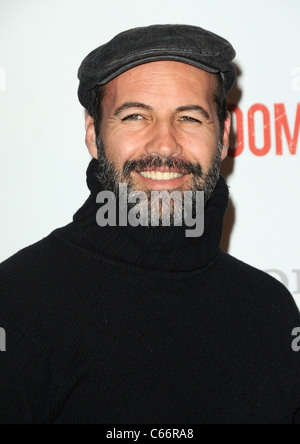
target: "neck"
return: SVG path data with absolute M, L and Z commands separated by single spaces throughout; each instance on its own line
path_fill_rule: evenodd
M 95 176 L 97 164 L 97 160 L 92 160 L 87 171 L 87 181 L 91 194 L 86 203 L 74 216 L 74 222 L 80 232 L 83 239 L 89 248 L 110 258 L 119 260 L 141 268 L 163 271 L 178 272 L 194 271 L 208 265 L 216 256 L 219 250 L 223 228 L 223 222 L 228 203 L 228 188 L 223 177 L 221 177 L 210 200 L 206 204 L 204 216 L 204 234 L 197 238 L 186 237 L 186 226 L 174 227 L 150 227 L 114 226 L 98 227 L 96 220 L 96 214 L 100 207 L 96 202 L 96 197 L 100 191 L 104 191 L 103 187 Z

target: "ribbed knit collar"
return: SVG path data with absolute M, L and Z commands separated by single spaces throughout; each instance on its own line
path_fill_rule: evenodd
M 212 197 L 207 203 L 205 210 L 205 225 L 203 237 L 195 238 L 188 238 L 185 233 L 186 227 L 130 227 L 113 227 L 109 226 L 99 227 L 96 221 L 96 214 L 100 207 L 96 202 L 96 195 L 104 189 L 95 176 L 97 162 L 94 158 L 87 169 L 87 182 L 91 195 L 80 210 L 74 216 L 74 223 L 79 231 L 81 239 L 87 247 L 104 256 L 147 269 L 172 272 L 181 272 L 194 271 L 204 267 L 215 258 L 219 250 L 223 229 L 224 217 L 227 209 L 229 196 L 228 188 L 225 179 L 221 176 Z

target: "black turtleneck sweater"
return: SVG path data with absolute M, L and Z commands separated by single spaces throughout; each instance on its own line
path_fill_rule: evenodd
M 132 228 L 128 227 L 99 227 L 96 222 L 96 195 L 102 189 L 94 176 L 96 161 L 92 161 L 88 171 L 88 184 L 92 195 L 76 214 L 71 224 L 55 231 L 43 240 L 21 251 L 0 265 L 0 327 L 6 330 L 6 352 L 0 353 L 0 423 L 79 424 L 139 424 L 292 423 L 297 421 L 296 413 L 300 406 L 300 354 L 292 350 L 292 330 L 300 326 L 299 313 L 291 296 L 285 288 L 274 279 L 227 254 L 219 248 L 225 214 L 228 203 L 228 188 L 222 176 L 206 207 L 204 235 L 200 238 L 185 238 L 185 227 Z M 263 246 L 258 244 L 258 255 Z

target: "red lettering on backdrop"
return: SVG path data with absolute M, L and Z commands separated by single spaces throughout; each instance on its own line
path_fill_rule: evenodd
M 260 157 L 267 155 L 271 149 L 271 137 L 273 125 L 271 123 L 270 111 L 264 104 L 255 104 L 248 110 L 248 128 L 249 148 L 254 155 Z M 284 132 L 287 142 L 290 154 L 295 156 L 297 152 L 297 146 L 299 141 L 300 127 L 300 103 L 298 103 L 297 108 L 295 126 L 293 136 L 291 133 L 290 127 L 287 116 L 286 109 L 284 104 L 279 103 L 274 105 L 275 115 L 275 127 L 276 149 L 276 155 L 280 156 L 283 155 L 283 132 Z M 235 104 L 228 104 L 228 111 L 235 115 L 236 125 L 236 147 L 229 149 L 228 156 L 234 158 L 240 156 L 245 150 L 244 117 L 243 112 L 240 107 Z M 261 111 L 263 119 L 264 146 L 260 148 L 256 146 L 256 135 L 258 130 L 255 125 L 255 114 Z
M 229 157 L 233 157 L 231 158 L 237 157 L 243 153 L 244 149 L 244 128 L 243 113 L 242 111 L 237 105 L 233 104 L 229 104 L 228 107 L 228 111 L 235 114 L 236 122 L 236 146 L 234 149 L 230 148 L 228 152 Z
M 270 152 L 271 146 L 271 122 L 270 113 L 268 109 L 265 105 L 261 104 L 255 104 L 249 109 L 248 114 L 248 121 L 249 143 L 249 147 L 252 153 L 256 156 L 262 157 L 266 155 Z M 255 133 L 256 135 L 255 126 L 255 115 L 257 112 L 261 112 L 263 116 L 264 147 L 258 148 L 256 145 L 256 140 Z
M 298 103 L 294 133 L 292 138 L 289 125 L 287 118 L 286 108 L 284 104 L 275 104 L 275 122 L 276 144 L 276 155 L 283 155 L 283 151 L 282 130 L 284 130 L 286 136 L 289 149 L 291 155 L 296 155 L 297 146 L 300 129 L 300 103 Z

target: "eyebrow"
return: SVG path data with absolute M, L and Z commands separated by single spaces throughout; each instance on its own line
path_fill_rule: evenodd
M 154 111 L 154 109 L 150 106 L 143 103 L 137 102 L 127 102 L 125 103 L 115 110 L 114 115 L 115 117 L 119 117 L 122 112 L 132 108 L 137 108 L 144 109 L 150 111 Z M 196 105 L 188 105 L 186 106 L 182 106 L 176 109 L 176 112 L 195 111 L 202 115 L 206 120 L 211 120 L 211 117 L 207 110 L 205 110 L 202 106 Z
M 125 103 L 114 111 L 114 116 L 118 117 L 123 111 L 133 108 L 138 108 L 145 109 L 151 111 L 153 111 L 153 108 L 150 106 L 142 103 L 136 102 L 129 102 Z
M 187 105 L 189 106 L 184 106 L 177 108 L 176 112 L 194 111 L 198 112 L 200 114 L 207 120 L 211 120 L 211 117 L 207 110 L 205 110 L 202 106 L 196 105 Z

